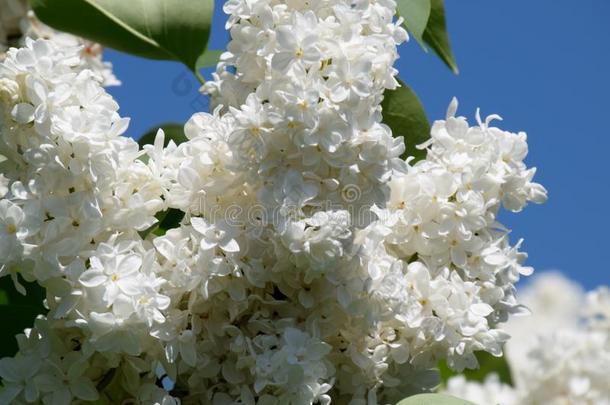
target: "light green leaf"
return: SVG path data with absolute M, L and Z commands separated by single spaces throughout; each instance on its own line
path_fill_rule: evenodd
M 439 56 L 452 71 L 457 75 L 459 72 L 454 56 L 451 49 L 447 31 L 445 15 L 444 0 L 431 0 L 431 9 L 427 27 L 423 35 L 423 39 Z
M 501 382 L 509 385 L 513 385 L 513 382 L 510 367 L 504 356 L 500 357 L 496 357 L 484 351 L 480 351 L 475 353 L 476 358 L 479 363 L 479 368 L 475 369 L 467 369 L 460 373 L 459 374 L 463 374 L 467 380 L 478 381 L 482 382 L 489 374 L 493 373 L 497 374 Z M 443 383 L 446 383 L 448 379 L 458 374 L 452 370 L 448 368 L 445 361 L 441 361 L 438 366 Z
M 420 150 L 415 147 L 430 138 L 430 126 L 423 107 L 416 94 L 403 82 L 399 80 L 401 86 L 395 90 L 386 90 L 382 104 L 382 108 L 383 122 L 391 128 L 394 136 L 404 136 L 405 140 L 406 149 L 404 157 L 413 156 L 418 160 L 425 157 L 425 150 Z
M 23 333 L 24 329 L 33 327 L 35 318 L 40 314 L 46 314 L 47 312 L 43 305 L 43 301 L 45 297 L 45 290 L 37 284 L 20 281 L 27 291 L 27 295 L 20 294 L 15 288 L 11 276 L 0 277 L 0 324 L 3 328 L 0 334 L 0 357 L 14 356 L 18 349 L 17 342 L 15 336 L 20 333 Z
M 220 57 L 224 51 L 220 50 L 206 50 L 198 59 L 196 65 L 197 69 L 200 69 L 210 67 L 215 67 L 219 61 Z
M 422 37 L 427 26 L 431 10 L 431 4 L 430 0 L 398 0 L 398 14 L 405 19 L 404 24 L 407 29 L 416 39 L 419 43 L 423 45 Z
M 148 58 L 180 61 L 195 71 L 197 59 L 205 52 L 210 32 L 214 4 L 214 0 L 36 0 L 30 1 L 35 14 L 45 23 L 59 30 L 67 32 L 92 40 L 121 51 Z
M 476 405 L 471 402 L 460 399 L 455 397 L 439 394 L 422 394 L 409 397 L 399 402 L 397 405 Z

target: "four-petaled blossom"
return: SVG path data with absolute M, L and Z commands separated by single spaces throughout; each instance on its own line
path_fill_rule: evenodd
M 316 32 L 317 28 L 317 18 L 313 12 L 309 11 L 303 15 L 299 13 L 294 14 L 294 26 L 284 26 L 277 29 L 276 33 L 276 37 L 278 45 L 278 52 L 273 56 L 272 63 L 273 68 L 283 72 L 287 71 L 294 63 L 303 63 L 307 65 L 311 65 L 319 62 L 322 56 L 317 43 L 318 40 Z
M 138 280 L 138 276 L 142 260 L 138 255 L 131 254 L 129 255 L 119 255 L 101 259 L 97 257 L 91 257 L 91 267 L 79 277 L 79 282 L 84 286 L 88 288 L 102 287 L 104 290 L 103 299 L 108 306 L 112 305 L 121 294 L 128 296 L 132 296 L 137 295 L 140 291 L 140 284 Z
M 239 251 L 239 245 L 235 239 L 236 232 L 231 224 L 223 220 L 217 222 L 213 224 L 209 224 L 202 218 L 195 217 L 190 220 L 194 230 L 202 235 L 200 245 L 204 251 L 216 248 L 217 247 L 228 253 L 234 253 Z

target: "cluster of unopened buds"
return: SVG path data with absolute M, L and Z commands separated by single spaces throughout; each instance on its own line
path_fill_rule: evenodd
M 163 132 L 142 151 L 133 139 L 123 136 L 129 121 L 118 114 L 118 105 L 104 89 L 108 78 L 107 65 L 89 62 L 80 43 L 26 39 L 22 48 L 8 50 L 0 69 L 0 274 L 12 278 L 21 290 L 20 277 L 45 287 L 47 312 L 19 337 L 19 354 L 0 360 L 1 402 L 64 404 L 79 400 L 118 403 L 132 397 L 136 403 L 291 404 L 385 404 L 437 386 L 438 376 L 433 367 L 443 358 L 455 371 L 477 366 L 475 351 L 486 351 L 499 357 L 509 336 L 498 324 L 522 309 L 514 295 L 516 281 L 533 270 L 522 265 L 526 255 L 508 241 L 508 231 L 496 219 L 501 205 L 512 211 L 546 200 L 546 190 L 532 181 L 535 171 L 522 163 L 527 153 L 526 134 L 505 132 L 491 125 L 495 115 L 471 125 L 456 114 L 457 100 L 451 103 L 446 119 L 434 123 L 423 160 L 402 159 L 404 140 L 383 124 L 380 105 L 386 90 L 396 88 L 397 46 L 407 39 L 393 1 L 338 0 L 316 1 L 229 0 L 225 5 L 231 40 L 212 80 L 204 86 L 214 108 L 212 113 L 196 113 L 185 126 L 186 143 L 165 145 Z M 178 226 L 161 235 L 149 231 L 168 208 L 185 215 Z M 160 374 L 167 374 L 170 388 L 158 385 Z

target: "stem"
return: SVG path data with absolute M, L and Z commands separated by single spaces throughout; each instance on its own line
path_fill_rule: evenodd
M 113 368 L 108 371 L 97 384 L 96 389 L 100 392 L 101 392 L 110 385 L 116 373 L 117 369 L 118 368 Z
M 193 69 L 193 72 L 201 84 L 201 85 L 205 84 L 206 81 L 199 71 L 197 69 Z

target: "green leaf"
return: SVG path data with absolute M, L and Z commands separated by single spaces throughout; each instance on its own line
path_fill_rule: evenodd
M 144 239 L 152 233 L 157 236 L 162 236 L 166 234 L 168 230 L 179 227 L 181 222 L 185 215 L 183 211 L 176 209 L 171 208 L 161 212 L 158 212 L 155 216 L 158 222 L 149 228 L 144 231 L 139 232 L 140 236 Z
M 168 230 L 179 227 L 181 222 L 185 215 L 183 211 L 176 209 L 171 208 L 161 213 L 157 214 L 159 221 L 157 228 L 152 232 L 158 236 L 163 236 Z
M 444 0 L 431 0 L 431 9 L 427 27 L 423 35 L 423 39 L 439 56 L 452 71 L 457 75 L 459 72 L 454 56 L 451 49 L 447 32 L 444 5 Z
M 166 147 L 172 139 L 176 144 L 180 144 L 188 140 L 184 133 L 184 125 L 176 123 L 166 123 L 161 125 L 150 130 L 142 136 L 138 141 L 138 143 L 141 147 L 145 145 L 151 145 L 153 144 L 159 129 L 163 129 L 165 136 L 164 145 Z
M 500 357 L 496 357 L 489 353 L 481 351 L 476 353 L 476 356 L 479 363 L 479 369 L 465 370 L 463 373 L 468 380 L 483 381 L 489 373 L 495 372 L 499 376 L 500 381 L 513 386 L 513 382 L 510 367 L 505 356 Z
M 455 397 L 439 394 L 419 394 L 405 399 L 399 402 L 397 405 L 476 405 L 471 402 L 460 399 Z
M 391 128 L 394 136 L 404 136 L 406 148 L 404 157 L 413 156 L 418 160 L 425 157 L 425 150 L 420 150 L 415 147 L 430 138 L 430 126 L 423 107 L 416 94 L 403 82 L 399 80 L 401 86 L 395 90 L 386 90 L 382 104 L 382 108 L 383 122 Z
M 427 25 L 431 10 L 431 4 L 430 0 L 398 0 L 398 14 L 405 19 L 404 24 L 407 29 L 416 39 L 420 44 L 424 44 L 422 38 Z
M 25 296 L 19 293 L 15 288 L 12 280 L 10 276 L 0 277 L 0 324 L 3 328 L 0 334 L 0 357 L 14 356 L 18 350 L 18 346 L 15 337 L 18 333 L 23 333 L 24 329 L 32 327 L 35 319 L 38 315 L 48 313 L 42 304 L 45 297 L 45 290 L 36 283 L 26 283 L 20 280 L 21 284 L 26 288 L 27 292 Z
M 121 51 L 148 58 L 180 61 L 195 71 L 197 59 L 205 52 L 210 32 L 214 4 L 214 0 L 37 0 L 30 1 L 35 13 L 43 22 L 59 30 L 67 32 L 92 40 Z
M 206 50 L 198 59 L 196 64 L 196 68 L 199 69 L 210 67 L 215 67 L 224 51 L 220 50 Z
M 448 368 L 445 361 L 441 361 L 438 366 L 443 383 L 446 383 L 449 378 L 459 374 L 463 374 L 467 380 L 478 381 L 482 382 L 491 373 L 496 373 L 502 383 L 513 385 L 513 382 L 510 367 L 504 356 L 500 357 L 496 357 L 484 351 L 475 352 L 475 355 L 479 363 L 479 368 L 475 369 L 466 369 L 461 373 L 457 373 Z

